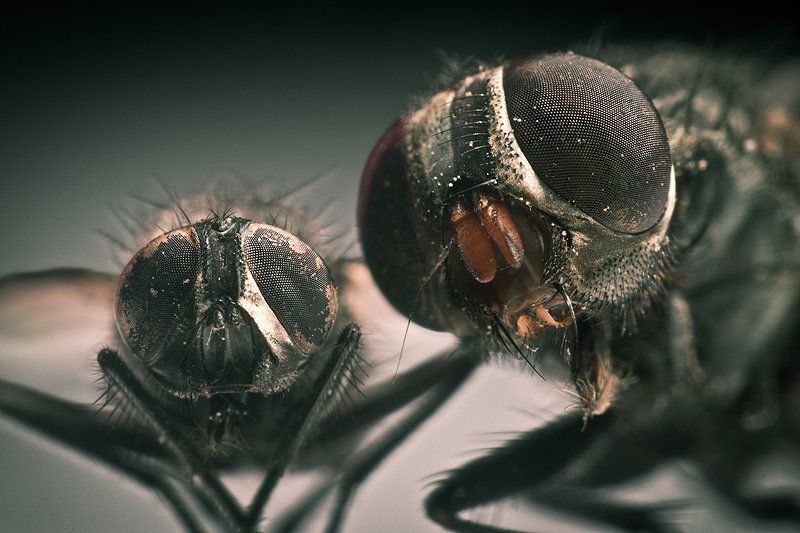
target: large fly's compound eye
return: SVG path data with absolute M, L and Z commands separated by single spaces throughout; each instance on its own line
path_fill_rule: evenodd
M 548 54 L 525 58 L 514 62 L 504 69 L 503 81 L 508 117 L 518 144 L 539 179 L 550 189 L 577 208 L 612 230 L 632 234 L 648 230 L 658 222 L 666 210 L 670 186 L 671 162 L 667 136 L 661 120 L 650 101 L 631 80 L 614 68 L 596 60 L 573 54 Z
M 241 244 L 244 261 L 262 296 L 297 348 L 305 354 L 313 354 L 323 344 L 333 325 L 338 306 L 337 290 L 330 270 L 319 255 L 309 246 L 296 236 L 276 227 L 251 221 L 242 231 Z
M 436 324 L 426 320 L 426 314 L 420 310 L 419 281 L 426 275 L 424 260 L 419 249 L 417 233 L 413 219 L 412 198 L 409 181 L 404 122 L 400 119 L 381 138 L 370 155 L 362 176 L 358 201 L 358 217 L 359 235 L 365 259 L 375 280 L 388 300 L 403 314 L 415 314 L 415 319 L 430 327 L 436 328 Z
M 127 347 L 136 355 L 148 362 L 158 355 L 164 353 L 169 343 L 183 339 L 187 323 L 183 318 L 195 309 L 194 292 L 200 268 L 201 248 L 194 228 L 188 227 L 171 231 L 156 238 L 143 247 L 129 262 L 120 277 L 117 290 L 116 313 L 117 327 Z

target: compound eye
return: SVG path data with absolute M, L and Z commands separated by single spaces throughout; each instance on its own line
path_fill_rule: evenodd
M 649 229 L 659 221 L 666 209 L 670 185 L 671 161 L 667 136 L 663 125 L 651 102 L 631 80 L 612 67 L 596 60 L 573 54 L 549 54 L 520 59 L 505 68 L 503 81 L 508 117 L 518 144 L 533 169 L 544 184 L 571 204 L 610 229 L 625 233 L 638 233 Z
M 156 357 L 171 340 L 180 337 L 180 329 L 185 323 L 182 318 L 195 309 L 194 292 L 200 268 L 201 251 L 198 238 L 194 228 L 189 227 L 171 231 L 156 238 L 143 247 L 128 263 L 120 277 L 117 288 L 116 315 L 117 327 L 127 347 L 135 354 L 148 362 Z
M 290 335 L 296 347 L 306 354 L 314 353 L 323 344 L 333 324 L 338 306 L 337 290 L 331 272 L 320 256 L 309 246 L 298 237 L 276 227 L 251 221 L 242 231 L 241 244 L 244 260 L 261 294 L 283 327 Z

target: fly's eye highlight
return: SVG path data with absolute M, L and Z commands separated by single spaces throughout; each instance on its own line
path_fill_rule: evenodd
M 242 232 L 241 245 L 244 261 L 262 296 L 293 341 L 296 347 L 306 354 L 311 354 L 318 350 L 326 338 L 333 324 L 338 306 L 337 290 L 330 270 L 319 255 L 309 246 L 299 238 L 278 228 L 264 224 L 252 222 Z
M 667 136 L 661 120 L 651 102 L 631 80 L 614 68 L 596 60 L 574 54 L 548 54 L 521 59 L 506 67 L 503 74 L 503 86 L 508 117 L 518 145 L 540 180 L 561 197 L 603 225 L 615 231 L 632 234 L 646 231 L 657 223 L 666 210 L 670 186 L 671 160 Z
M 144 246 L 129 262 L 120 277 L 117 290 L 116 313 L 117 327 L 126 345 L 133 353 L 147 360 L 158 354 L 176 333 L 175 329 L 184 327 L 183 317 L 194 310 L 194 291 L 201 265 L 201 250 L 196 231 L 192 227 L 178 229 L 161 235 Z

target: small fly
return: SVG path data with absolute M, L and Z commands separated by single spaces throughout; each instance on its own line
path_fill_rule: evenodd
M 178 203 L 173 209 L 153 208 L 129 223 L 135 251 L 118 278 L 88 271 L 60 270 L 4 278 L 1 287 L 5 309 L 13 309 L 13 299 L 42 304 L 38 312 L 47 313 L 46 303 L 58 300 L 59 291 L 67 290 L 100 306 L 113 304 L 117 340 L 96 355 L 104 391 L 99 410 L 65 401 L 54 391 L 37 390 L 10 381 L 0 381 L 0 410 L 85 454 L 117 468 L 163 495 L 188 530 L 201 531 L 210 526 L 231 531 L 255 530 L 274 489 L 286 469 L 332 416 L 363 374 L 366 364 L 359 355 L 361 330 L 354 322 L 343 323 L 336 335 L 330 335 L 342 318 L 336 281 L 345 261 L 326 263 L 316 250 L 326 248 L 321 229 L 308 212 L 293 205 L 288 196 L 264 201 L 257 195 L 225 192 L 221 185 L 210 196 L 235 208 L 210 213 L 201 195 Z M 249 505 L 243 506 L 220 479 L 220 472 L 249 464 L 265 474 Z M 8 313 L 3 328 L 7 341 L 22 333 L 24 318 Z M 172 230 L 161 230 L 173 215 Z

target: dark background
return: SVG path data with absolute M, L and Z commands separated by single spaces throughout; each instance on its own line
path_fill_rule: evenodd
M 615 41 L 683 40 L 703 46 L 741 46 L 777 56 L 797 54 L 798 42 L 792 16 L 761 3 L 758 11 L 646 3 L 612 9 L 568 3 L 498 5 L 493 3 L 436 7 L 397 3 L 375 3 L 355 10 L 331 5 L 323 8 L 298 2 L 259 8 L 225 8 L 209 4 L 160 2 L 149 4 L 40 4 L 3 12 L 0 18 L 0 231 L 0 274 L 63 265 L 114 269 L 103 241 L 93 236 L 94 229 L 117 233 L 110 206 L 130 195 L 158 196 L 151 175 L 182 194 L 225 172 L 294 183 L 331 170 L 340 181 L 341 220 L 351 224 L 356 183 L 369 150 L 382 131 L 408 106 L 409 96 L 426 91 L 444 63 L 442 55 L 488 59 L 514 56 L 538 49 L 561 49 L 592 39 Z
M 335 216 L 346 225 L 353 222 L 356 189 L 362 166 L 377 137 L 408 107 L 411 96 L 426 92 L 444 63 L 442 53 L 455 57 L 508 58 L 539 49 L 565 49 L 593 38 L 615 42 L 686 41 L 702 46 L 735 47 L 781 59 L 798 54 L 796 17 L 760 2 L 757 9 L 716 8 L 651 2 L 609 9 L 562 2 L 543 4 L 420 6 L 402 3 L 375 3 L 357 10 L 331 6 L 322 9 L 300 2 L 266 8 L 223 8 L 207 4 L 162 2 L 151 4 L 39 4 L 0 13 L 0 274 L 59 266 L 79 266 L 118 271 L 96 229 L 119 235 L 112 207 L 131 195 L 163 199 L 151 176 L 179 194 L 190 192 L 210 179 L 232 173 L 255 179 L 271 178 L 282 188 L 331 171 L 338 200 Z M 61 457 L 57 446 L 7 424 L 0 426 L 0 515 L 8 529 L 157 530 L 176 525 L 156 497 L 113 474 L 70 455 Z M 415 482 L 445 465 L 425 448 L 430 464 L 410 473 L 408 505 L 382 504 L 371 511 L 380 520 L 399 525 L 407 512 L 414 528 L 423 523 Z M 453 424 L 482 417 L 472 409 L 461 416 L 442 416 Z M 387 476 L 390 498 L 400 485 Z M 459 456 L 444 448 L 444 456 Z

